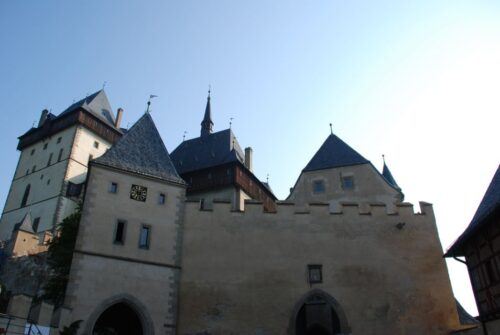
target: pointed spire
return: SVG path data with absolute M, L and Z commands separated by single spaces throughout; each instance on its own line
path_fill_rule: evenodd
M 382 155 L 383 161 L 383 169 L 382 174 L 383 176 L 390 185 L 399 190 L 401 190 L 401 189 L 396 182 L 391 172 L 386 164 L 385 159 L 385 155 Z
M 211 134 L 213 130 L 213 127 L 214 123 L 212 122 L 211 115 L 211 108 L 210 101 L 211 97 L 210 96 L 211 90 L 209 87 L 207 101 L 204 117 L 201 123 L 201 136 L 206 136 Z

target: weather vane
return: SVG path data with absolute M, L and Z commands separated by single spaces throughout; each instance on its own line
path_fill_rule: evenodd
M 332 123 L 328 124 L 330 125 L 330 129 L 332 135 L 333 133 Z
M 266 177 L 266 182 L 269 183 L 269 172 Z
M 229 126 L 231 127 L 229 127 L 231 130 L 232 124 L 232 120 L 235 118 L 231 117 L 230 118 Z
M 185 141 L 185 136 L 186 138 L 187 131 L 184 131 L 183 136 L 183 141 Z
M 103 91 L 107 83 L 107 81 L 104 81 L 102 87 L 102 89 Z
M 158 97 L 157 95 L 151 95 L 150 94 L 149 99 L 147 103 L 147 108 L 146 113 L 149 113 L 150 111 L 151 99 Z

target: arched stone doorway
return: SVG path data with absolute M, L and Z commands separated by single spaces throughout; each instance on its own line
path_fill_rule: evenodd
M 336 300 L 325 292 L 318 289 L 314 289 L 306 294 L 295 306 L 290 323 L 290 334 L 295 335 L 326 335 L 349 334 L 350 330 L 344 312 Z
M 154 335 L 154 327 L 153 322 L 149 315 L 147 307 L 134 297 L 128 294 L 119 294 L 102 301 L 91 314 L 85 323 L 83 334 L 94 335 Z
M 140 318 L 134 310 L 125 303 L 118 303 L 111 306 L 102 313 L 97 320 L 94 326 L 92 334 L 95 335 L 143 335 L 143 327 Z

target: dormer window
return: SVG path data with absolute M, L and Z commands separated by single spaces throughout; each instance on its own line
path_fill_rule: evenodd
M 320 194 L 325 192 L 325 185 L 323 180 L 317 180 L 313 181 L 313 193 L 316 194 Z
M 354 180 L 353 176 L 343 176 L 342 179 L 342 188 L 345 190 L 353 190 L 354 188 Z

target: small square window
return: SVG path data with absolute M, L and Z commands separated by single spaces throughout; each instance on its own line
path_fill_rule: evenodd
M 118 187 L 117 183 L 113 182 L 111 183 L 110 184 L 109 189 L 109 193 L 117 193 L 117 187 Z
M 116 225 L 115 231 L 114 242 L 116 244 L 124 244 L 125 234 L 125 221 L 119 220 Z
M 343 176 L 342 179 L 342 188 L 345 190 L 350 190 L 354 189 L 354 180 L 353 176 Z
M 143 224 L 140 231 L 139 244 L 139 248 L 145 249 L 149 249 L 150 241 L 150 230 L 151 230 L 150 226 L 144 225 Z
M 99 142 L 95 141 L 94 142 L 94 148 L 97 148 L 95 149 L 99 148 Z
M 34 219 L 33 224 L 33 228 L 34 232 L 37 232 L 38 230 L 39 225 L 40 221 L 40 217 L 38 217 Z
M 62 137 L 58 137 L 57 142 L 57 144 L 61 143 Z
M 313 181 L 313 193 L 317 194 L 324 193 L 325 191 L 325 185 L 323 180 L 317 180 Z
M 48 143 L 45 143 L 43 147 L 43 150 L 46 150 L 48 146 Z
M 165 204 L 166 196 L 164 193 L 160 193 L 158 199 L 158 204 L 162 205 Z
M 308 265 L 308 279 L 310 284 L 322 283 L 322 265 L 316 265 L 318 264 L 314 265 Z
M 30 153 L 31 156 L 33 156 L 35 152 L 35 149 L 32 149 Z

